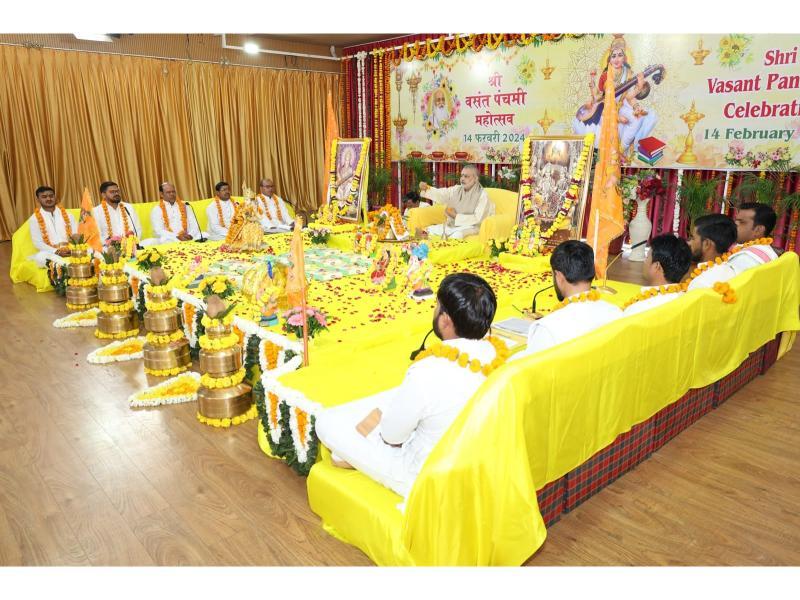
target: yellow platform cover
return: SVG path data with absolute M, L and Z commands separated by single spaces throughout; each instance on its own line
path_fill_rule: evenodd
M 396 507 L 401 498 L 359 473 L 333 467 L 325 455 L 312 469 L 308 479 L 309 503 L 332 534 L 360 548 L 380 565 L 520 565 L 543 544 L 546 534 L 534 491 L 568 473 L 633 426 L 645 420 L 692 389 L 706 386 L 732 372 L 748 355 L 783 331 L 800 330 L 800 267 L 796 253 L 786 253 L 776 261 L 741 274 L 730 282 L 738 294 L 738 302 L 726 305 L 714 290 L 699 290 L 653 310 L 621 319 L 584 337 L 509 364 L 495 371 L 477 392 L 430 455 L 412 489 L 403 515 Z

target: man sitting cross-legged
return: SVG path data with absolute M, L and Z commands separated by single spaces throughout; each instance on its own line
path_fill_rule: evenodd
M 496 311 L 496 297 L 488 283 L 478 276 L 465 273 L 447 275 L 439 287 L 433 321 L 433 331 L 443 342 L 421 352 L 410 366 L 400 386 L 373 396 L 323 411 L 316 420 L 316 432 L 321 442 L 331 450 L 336 465 L 358 469 L 373 479 L 403 496 L 409 492 L 427 457 L 490 372 L 504 361 L 509 351 L 501 340 L 486 336 Z

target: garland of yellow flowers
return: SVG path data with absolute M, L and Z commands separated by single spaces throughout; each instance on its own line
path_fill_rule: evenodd
M 201 386 L 211 389 L 222 389 L 235 386 L 242 382 L 245 376 L 245 369 L 242 367 L 232 375 L 220 377 L 214 377 L 206 373 L 202 375 L 200 380 Z
M 84 287 L 92 287 L 97 285 L 98 281 L 97 275 L 92 277 L 83 279 L 81 278 L 69 278 L 67 282 L 67 286 Z
M 102 339 L 123 339 L 134 336 L 138 335 L 139 329 L 137 328 L 132 330 L 115 333 L 107 333 L 97 330 L 95 330 L 94 334 L 97 338 Z M 146 373 L 148 368 L 145 368 Z
M 176 199 L 181 215 L 181 220 L 182 232 L 187 233 L 188 224 L 187 219 L 187 214 L 184 203 L 180 199 Z M 164 200 L 162 199 L 159 203 L 162 214 L 162 219 L 164 227 L 167 231 L 174 233 L 170 226 L 170 221 L 167 212 Z
M 69 310 L 74 311 L 83 311 L 98 307 L 99 302 L 95 302 L 87 304 L 74 304 L 67 302 L 65 307 Z
M 202 349 L 219 351 L 231 348 L 239 343 L 239 336 L 235 333 L 231 333 L 219 338 L 211 338 L 206 335 L 201 336 L 199 340 L 199 344 Z
M 468 354 L 460 351 L 455 347 L 446 345 L 441 343 L 424 350 L 415 358 L 414 363 L 430 356 L 445 358 L 456 363 L 463 368 L 468 368 L 475 373 L 481 372 L 486 376 L 503 364 L 507 358 L 509 353 L 507 346 L 500 340 L 492 335 L 485 339 L 489 341 L 495 350 L 496 356 L 490 363 L 484 364 L 480 363 L 477 359 L 470 359 Z
M 532 255 L 540 253 L 543 245 L 549 239 L 567 223 L 568 215 L 579 195 L 579 187 L 583 180 L 585 167 L 594 144 L 594 134 L 590 133 L 585 135 L 582 150 L 571 175 L 570 184 L 556 217 L 548 229 L 542 232 L 541 226 L 532 215 L 525 218 L 521 230 L 521 234 L 517 239 L 516 233 L 521 229 L 519 225 L 513 226 L 511 238 L 517 240 L 509 250 L 513 253 L 519 253 L 525 255 Z M 532 182 L 531 171 L 532 137 L 527 137 L 523 146 L 521 181 L 520 193 L 523 204 L 523 214 L 530 212 L 532 207 Z
M 172 309 L 177 307 L 177 298 L 172 297 L 164 301 L 159 302 L 153 301 L 146 299 L 145 304 L 147 310 L 153 312 L 163 311 Z
M 165 377 L 177 375 L 185 371 L 190 367 L 191 367 L 191 363 L 184 366 L 180 366 L 167 369 L 151 369 L 146 366 L 144 368 L 145 374 L 160 377 Z
M 222 419 L 206 417 L 200 413 L 196 413 L 196 418 L 200 423 L 219 428 L 227 428 L 233 425 L 238 425 L 257 417 L 257 410 L 255 405 L 251 405 L 250 409 L 241 415 L 230 418 L 222 418 Z
M 101 312 L 108 313 L 127 312 L 133 309 L 133 303 L 131 299 L 127 301 L 122 303 L 109 303 L 102 301 L 99 302 L 99 308 Z
M 110 263 L 100 262 L 99 268 L 101 272 L 108 271 L 120 271 L 123 269 L 124 263 L 122 260 L 120 260 L 114 263 Z
M 159 346 L 168 344 L 175 341 L 178 341 L 184 337 L 184 332 L 180 329 L 170 334 L 157 334 L 149 331 L 146 335 L 146 342 L 150 344 Z
M 571 304 L 586 302 L 594 302 L 600 300 L 600 293 L 596 290 L 593 289 L 587 292 L 584 292 L 576 296 L 573 296 L 566 298 L 557 304 L 550 314 Z
M 104 213 L 108 233 L 108 237 L 112 237 L 113 233 L 110 216 L 106 200 L 104 198 L 101 202 L 101 206 Z M 132 233 L 130 230 L 127 216 L 127 212 L 123 207 L 121 211 L 124 232 L 124 236 L 128 236 Z
M 66 261 L 73 264 L 87 264 L 92 261 L 92 257 L 88 255 L 83 256 L 69 256 Z M 72 253 L 72 248 L 71 251 Z
M 273 216 L 268 204 L 266 196 L 262 194 L 258 194 L 257 198 L 262 205 L 263 205 L 264 211 L 271 220 L 277 219 Z M 276 209 L 278 209 L 276 196 L 274 193 L 271 198 L 275 201 Z M 259 212 L 261 213 L 261 209 Z
M 103 285 L 107 286 L 126 283 L 128 278 L 125 275 L 113 276 L 101 274 L 100 279 Z
M 36 206 L 34 213 L 37 220 L 42 238 L 46 245 L 53 247 L 55 247 L 49 237 L 43 216 L 42 216 L 40 207 Z M 56 207 L 61 211 L 62 218 L 65 226 L 65 230 L 68 240 L 72 235 L 72 231 L 67 211 L 61 206 Z
M 682 292 L 686 291 L 688 284 L 686 283 L 679 284 L 670 284 L 670 285 L 654 287 L 638 294 L 626 302 L 623 306 L 623 310 L 636 303 L 656 296 Z

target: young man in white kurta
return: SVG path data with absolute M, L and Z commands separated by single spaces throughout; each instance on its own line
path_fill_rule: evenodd
M 215 187 L 216 194 L 215 199 L 210 202 L 206 209 L 209 233 L 208 239 L 214 241 L 224 240 L 227 236 L 230 225 L 236 210 L 236 206 L 231 199 L 230 185 L 225 182 L 219 182 Z M 222 220 L 220 220 L 220 211 L 222 214 Z
M 263 215 L 261 219 L 262 227 L 265 231 L 272 230 L 289 231 L 292 229 L 294 221 L 289 212 L 285 201 L 280 197 L 275 194 L 275 187 L 272 179 L 262 179 L 259 183 L 259 188 L 260 192 L 257 197 L 259 205 L 263 212 Z
M 742 244 L 770 236 L 777 220 L 777 215 L 770 206 L 760 203 L 746 203 L 739 206 L 734 219 L 737 227 L 737 243 Z M 728 262 L 737 274 L 777 259 L 778 255 L 773 247 L 767 244 L 755 244 L 742 249 L 731 256 Z
M 715 264 L 716 259 L 720 257 L 732 248 L 737 238 L 737 229 L 734 221 L 725 215 L 717 214 L 700 216 L 692 226 L 692 234 L 689 240 L 693 260 L 698 262 L 698 268 L 709 267 L 689 283 L 688 290 L 708 288 L 713 288 L 715 283 L 727 281 L 735 276 L 736 272 L 730 264 L 726 262 Z
M 645 292 L 653 288 L 667 288 L 672 285 L 680 284 L 687 273 L 691 264 L 691 251 L 686 241 L 671 234 L 666 234 L 653 238 L 650 245 L 650 251 L 643 264 L 643 273 L 649 285 L 642 287 L 641 291 Z M 675 291 L 656 295 L 636 302 L 628 307 L 623 311 L 626 316 L 643 312 L 672 301 L 682 296 L 683 291 Z
M 182 231 L 182 224 L 181 211 L 177 199 L 177 193 L 173 184 L 164 181 L 159 187 L 160 198 L 166 210 L 169 228 L 165 226 L 160 201 L 152 210 L 150 216 L 153 232 L 159 244 L 181 241 L 189 241 L 200 238 L 200 230 L 193 212 L 185 203 L 184 208 L 186 212 L 187 231 Z
M 439 189 L 428 186 L 425 182 L 420 182 L 420 195 L 433 201 L 434 204 L 442 204 L 446 206 L 446 219 L 444 224 L 428 226 L 427 232 L 432 235 L 458 239 L 478 234 L 483 220 L 495 213 L 495 207 L 478 181 L 479 171 L 475 165 L 465 165 L 461 172 L 461 184 L 444 189 Z
M 427 457 L 486 378 L 481 372 L 476 373 L 446 358 L 429 356 L 411 364 L 401 386 L 373 396 L 323 411 L 316 420 L 316 432 L 319 438 L 331 451 L 339 465 L 343 461 L 404 497 L 408 494 Z M 484 339 L 495 313 L 496 299 L 489 285 L 479 277 L 471 274 L 451 274 L 443 280 L 437 294 L 438 301 L 434 314 L 434 330 L 444 345 L 453 347 L 484 364 L 490 363 L 496 356 L 494 345 Z M 381 412 L 379 424 L 365 437 L 355 427 L 376 408 Z
M 142 240 L 142 226 L 138 215 L 133 206 L 121 200 L 121 193 L 119 187 L 116 183 L 108 181 L 101 184 L 100 189 L 101 202 L 92 209 L 93 216 L 98 225 L 102 242 L 104 243 L 111 237 L 125 238 L 130 233 L 137 236 L 141 245 L 150 245 L 156 241 L 152 239 Z M 125 230 L 125 219 L 128 224 L 128 231 Z M 107 227 L 110 220 L 111 230 Z M 108 213 L 108 222 L 106 218 L 106 209 Z M 103 200 L 106 206 L 104 211 Z
M 36 263 L 40 267 L 45 267 L 47 259 L 64 264 L 63 257 L 68 256 L 69 252 L 65 245 L 69 242 L 67 229 L 62 211 L 58 204 L 54 190 L 46 186 L 42 186 L 36 190 L 36 197 L 50 244 L 45 241 L 35 214 L 29 218 L 29 224 L 32 241 L 38 252 L 28 258 Z M 63 211 L 67 216 L 72 234 L 77 233 L 77 223 L 72 215 Z
M 621 317 L 623 313 L 619 307 L 599 299 L 570 303 L 533 322 L 529 330 L 526 348 L 513 357 L 516 359 L 545 350 L 586 334 Z M 559 300 L 579 298 L 583 294 L 588 294 L 591 290 L 591 283 L 595 276 L 594 255 L 591 247 L 575 239 L 560 243 L 551 256 L 550 261 L 556 293 Z

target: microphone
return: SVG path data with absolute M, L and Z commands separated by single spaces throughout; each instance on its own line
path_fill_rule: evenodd
M 421 344 L 417 350 L 413 351 L 410 355 L 410 360 L 415 360 L 418 355 L 425 349 L 425 344 L 430 334 L 434 332 L 434 329 L 431 329 L 425 336 Z
M 191 203 L 187 201 L 184 201 L 184 204 L 190 207 L 192 211 L 196 223 L 200 232 L 200 238 L 193 241 L 202 242 L 206 242 L 207 240 L 203 235 L 203 233 L 199 225 L 199 221 L 193 207 Z M 188 234 L 188 230 L 186 233 Z
M 550 289 L 554 288 L 554 284 L 552 284 L 548 286 L 544 288 L 543 288 L 535 293 L 532 300 L 532 304 L 531 311 L 534 315 L 535 317 L 536 311 L 536 307 L 537 297 L 543 292 Z
M 124 203 L 121 203 L 123 208 L 127 214 L 129 218 L 131 224 L 134 230 L 137 240 L 141 241 L 140 237 L 133 218 L 127 207 Z M 136 248 L 138 250 L 144 247 L 139 243 L 137 243 Z

